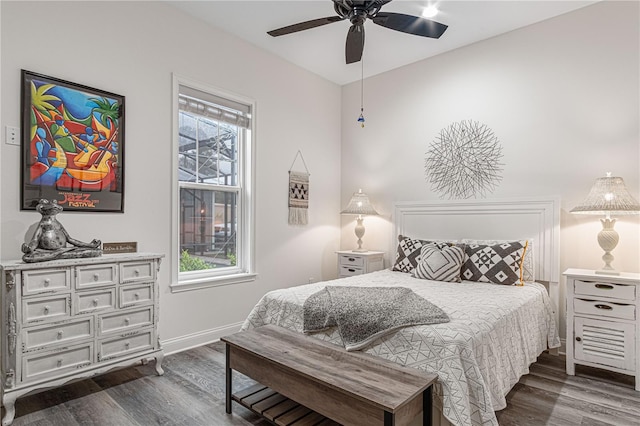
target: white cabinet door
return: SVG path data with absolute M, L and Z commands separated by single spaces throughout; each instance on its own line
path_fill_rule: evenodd
M 635 367 L 635 324 L 599 320 L 579 317 L 575 317 L 575 360 L 581 360 L 633 371 Z

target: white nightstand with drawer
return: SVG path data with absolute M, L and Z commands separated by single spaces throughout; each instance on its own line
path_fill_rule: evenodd
M 576 364 L 600 368 L 635 376 L 635 389 L 640 391 L 640 344 L 638 340 L 640 333 L 640 322 L 638 318 L 638 310 L 640 306 L 640 273 L 622 273 L 618 275 L 595 274 L 593 270 L 569 269 L 563 273 L 566 277 L 566 309 L 567 315 L 566 366 L 567 374 L 574 375 Z
M 384 252 L 376 251 L 359 252 L 351 251 L 338 251 L 338 269 L 340 278 L 356 275 L 359 275 L 380 270 L 383 269 L 383 260 Z

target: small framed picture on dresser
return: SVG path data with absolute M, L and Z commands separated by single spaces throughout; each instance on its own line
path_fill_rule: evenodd
M 22 70 L 21 103 L 22 122 L 21 135 L 21 210 L 34 210 L 40 199 L 54 200 L 68 211 L 124 212 L 124 96 L 24 70 Z

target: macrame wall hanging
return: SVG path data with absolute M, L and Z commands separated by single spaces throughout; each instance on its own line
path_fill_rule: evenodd
M 288 198 L 289 214 L 288 223 L 291 225 L 308 225 L 309 190 L 309 180 L 310 174 L 303 156 L 300 150 L 298 150 L 289 171 L 289 194 Z M 293 171 L 294 166 L 299 156 L 305 168 L 305 172 Z
M 441 198 L 446 196 L 450 199 L 466 199 L 480 195 L 484 197 L 487 192 L 493 192 L 502 178 L 501 174 L 503 165 L 500 161 L 502 157 L 502 148 L 498 139 L 490 128 L 480 122 L 469 120 L 464 120 L 454 123 L 443 129 L 431 144 L 425 159 L 425 173 L 432 186 L 433 190 L 439 193 Z

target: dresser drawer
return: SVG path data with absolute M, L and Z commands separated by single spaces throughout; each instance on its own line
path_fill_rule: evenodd
M 22 271 L 22 294 L 25 296 L 47 292 L 52 292 L 70 289 L 71 275 L 71 270 L 64 268 L 58 268 L 54 269 L 47 269 L 27 271 Z
M 364 258 L 360 256 L 359 256 L 340 255 L 340 265 L 343 266 L 351 266 L 360 267 L 360 268 L 364 266 Z
M 115 285 L 118 281 L 118 269 L 116 264 L 101 264 L 97 265 L 90 265 L 78 267 L 76 269 L 76 289 L 80 290 L 88 288 L 110 285 Z
M 127 283 L 145 281 L 155 281 L 155 276 L 154 261 L 142 261 L 138 262 L 128 262 L 120 264 L 120 277 L 122 283 Z
M 364 273 L 364 271 L 362 268 L 345 266 L 341 265 L 340 268 L 340 276 L 343 277 L 356 275 L 360 275 Z
M 620 284 L 591 281 L 584 281 L 576 280 L 574 284 L 574 293 L 580 295 L 588 295 L 612 298 L 631 301 L 635 300 L 636 294 L 636 285 L 630 285 Z
M 75 294 L 74 305 L 74 315 L 93 312 L 97 310 L 111 309 L 115 309 L 116 305 L 116 298 L 115 287 L 112 287 L 97 291 L 85 292 L 79 292 Z
M 139 285 L 121 286 L 119 290 L 120 291 L 119 306 L 120 308 L 124 308 L 136 305 L 147 304 L 153 302 L 154 295 L 153 292 L 153 283 L 145 283 L 147 284 Z
M 133 329 L 149 326 L 153 324 L 153 306 L 149 306 L 143 309 L 131 310 L 124 312 L 119 312 L 115 314 L 104 314 L 99 317 L 98 322 L 99 323 L 98 330 L 99 335 L 118 332 L 124 332 Z
M 584 314 L 622 319 L 635 320 L 635 312 L 636 308 L 635 305 L 623 304 L 576 298 L 574 301 L 574 310 L 576 314 Z
M 93 317 L 89 317 L 79 321 L 60 323 L 44 326 L 31 327 L 23 330 L 24 334 L 23 343 L 23 352 L 32 351 L 36 349 L 40 349 L 47 345 L 66 344 L 92 337 L 94 328 L 93 323 Z
M 131 353 L 149 349 L 153 349 L 153 341 L 154 333 L 152 329 L 147 329 L 136 333 L 132 332 L 125 336 L 120 336 L 113 339 L 104 339 L 98 342 L 98 362 L 114 358 L 124 356 Z
M 66 373 L 70 373 L 77 372 L 79 368 L 91 365 L 93 362 L 93 342 L 89 342 L 81 345 L 71 347 L 67 347 L 45 353 L 38 353 L 31 355 L 24 356 L 22 360 L 22 377 L 23 381 L 27 381 L 43 379 L 49 377 L 62 375 Z
M 53 296 L 23 299 L 23 304 L 22 315 L 24 323 L 29 323 L 47 321 L 49 322 L 61 319 L 65 317 L 70 317 L 70 312 L 71 298 L 70 294 L 62 294 Z

